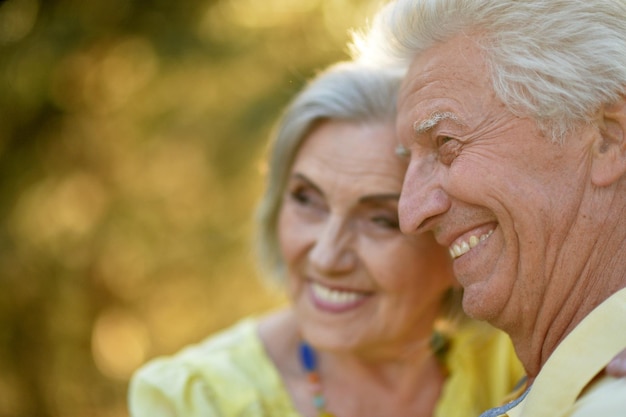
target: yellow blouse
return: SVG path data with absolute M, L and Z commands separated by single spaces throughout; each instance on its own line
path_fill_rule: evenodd
M 199 344 L 186 348 L 174 356 L 155 359 L 137 371 L 131 381 L 129 392 L 129 408 L 131 417 L 303 417 L 295 409 L 278 373 L 265 351 L 256 331 L 257 321 L 249 318 Z M 507 336 L 481 323 L 468 322 L 455 336 L 447 358 L 447 363 L 450 375 L 444 386 L 442 395 L 437 406 L 435 417 L 475 417 L 486 409 L 499 404 L 503 398 L 523 375 L 523 370 L 517 361 L 511 344 Z
M 501 405 L 506 396 L 512 391 L 525 375 L 524 370 L 516 355 L 512 344 L 508 335 L 482 322 L 468 320 L 453 337 L 451 348 L 446 358 L 449 376 L 444 385 L 442 394 L 437 405 L 434 417 L 476 417 L 489 408 Z

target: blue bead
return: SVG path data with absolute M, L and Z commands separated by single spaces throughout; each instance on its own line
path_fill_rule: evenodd
M 312 347 L 304 341 L 300 343 L 299 349 L 300 359 L 302 365 L 306 371 L 310 372 L 315 370 L 317 366 L 316 363 L 316 359 L 315 352 Z
M 323 396 L 319 395 L 315 395 L 313 399 L 314 406 L 318 409 L 320 409 L 324 407 L 325 405 L 325 400 Z

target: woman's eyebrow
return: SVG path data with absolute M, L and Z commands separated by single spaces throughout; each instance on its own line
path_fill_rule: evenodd
M 321 189 L 311 180 L 303 174 L 297 172 L 291 175 L 291 177 L 292 181 L 293 179 L 301 181 L 305 183 L 309 186 L 313 188 L 317 191 L 321 193 L 322 193 Z
M 391 193 L 389 194 L 377 194 L 364 196 L 359 199 L 359 202 L 363 203 L 382 202 L 380 201 L 392 200 L 396 201 L 400 199 L 400 194 L 398 193 Z

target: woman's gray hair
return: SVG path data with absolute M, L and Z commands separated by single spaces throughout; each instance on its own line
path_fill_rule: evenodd
M 394 122 L 396 111 L 396 97 L 403 72 L 396 69 L 381 69 L 348 62 L 333 65 L 309 82 L 287 107 L 277 125 L 272 136 L 265 191 L 257 210 L 257 224 L 256 247 L 260 265 L 269 278 L 280 283 L 284 282 L 284 263 L 279 246 L 277 226 L 280 209 L 290 171 L 296 155 L 301 145 L 313 128 L 320 122 L 326 120 L 343 120 L 359 122 Z
M 384 7 L 375 18 L 368 32 L 354 35 L 353 54 L 357 60 L 383 66 L 394 66 L 406 69 L 413 58 L 436 43 L 445 41 L 459 34 L 465 34 L 474 39 L 484 52 L 491 71 L 494 91 L 514 114 L 534 118 L 542 130 L 557 141 L 580 123 L 589 123 L 602 105 L 611 103 L 626 93 L 626 0 L 397 0 Z

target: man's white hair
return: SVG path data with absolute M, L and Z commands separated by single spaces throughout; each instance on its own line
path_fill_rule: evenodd
M 367 31 L 355 34 L 352 46 L 353 55 L 356 60 L 375 66 L 406 68 L 415 57 L 436 43 L 445 41 L 460 34 L 471 37 L 484 50 L 496 94 L 516 115 L 533 117 L 544 131 L 557 140 L 580 124 L 590 122 L 602 105 L 613 102 L 626 93 L 626 0 L 396 0 L 383 7 Z

